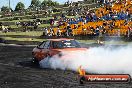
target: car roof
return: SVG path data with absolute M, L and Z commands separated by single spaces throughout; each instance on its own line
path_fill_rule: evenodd
M 53 41 L 58 41 L 69 40 L 73 40 L 75 39 L 63 38 L 58 38 L 56 39 L 48 39 L 46 40 Z

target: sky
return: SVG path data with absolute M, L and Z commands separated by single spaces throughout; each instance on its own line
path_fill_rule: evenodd
M 31 0 L 10 0 L 11 8 L 14 10 L 17 3 L 20 2 L 24 3 L 26 8 L 31 4 Z M 0 0 L 1 1 L 0 4 L 0 8 L 3 6 L 9 6 L 9 0 Z M 59 2 L 59 3 L 63 3 L 67 1 L 69 1 L 67 0 L 53 0 Z M 73 2 L 78 1 L 83 1 L 81 0 L 69 0 L 70 1 L 75 1 Z M 42 1 L 44 0 L 40 0 Z

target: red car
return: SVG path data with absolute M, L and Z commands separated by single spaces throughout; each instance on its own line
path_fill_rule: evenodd
M 43 59 L 47 57 L 51 57 L 58 54 L 61 58 L 61 52 L 66 51 L 64 52 L 69 51 L 67 52 L 74 51 L 83 51 L 88 49 L 86 48 L 82 48 L 79 43 L 75 40 L 73 39 L 61 38 L 59 39 L 48 39 L 47 41 L 43 41 L 41 44 L 34 48 L 32 52 L 33 58 L 33 62 L 37 62 L 37 63 Z

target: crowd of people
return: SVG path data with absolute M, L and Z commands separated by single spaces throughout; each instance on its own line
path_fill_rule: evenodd
M 55 22 L 55 20 L 52 20 L 51 23 L 51 28 L 44 28 L 44 32 L 43 35 L 48 36 L 69 36 L 82 35 L 99 36 L 105 35 L 112 36 L 129 36 L 132 30 L 132 17 L 131 13 L 132 13 L 131 5 L 131 1 L 129 0 L 116 0 L 114 3 L 114 0 L 101 0 L 103 6 L 99 8 L 96 10 L 86 10 L 81 13 L 85 13 L 83 15 L 77 18 L 68 18 L 64 15 L 62 15 L 58 22 L 58 26 L 56 27 L 52 27 L 52 26 Z M 78 10 L 73 10 L 76 11 L 77 11 Z M 76 13 L 78 12 L 74 12 Z
M 41 23 L 40 21 L 32 21 L 34 22 L 29 21 L 27 22 L 16 22 L 17 27 L 22 26 L 23 27 L 23 31 L 28 31 L 30 29 L 27 27 L 31 26 L 35 27 L 32 29 L 37 29 L 38 27 Z
M 82 35 L 87 36 L 87 35 L 92 36 L 125 36 L 129 37 L 131 35 L 132 31 L 132 7 L 132 1 L 130 0 L 98 0 L 99 5 L 100 3 L 100 8 L 90 9 L 88 6 L 82 7 L 75 5 L 75 9 L 70 2 L 70 7 L 73 7 L 66 12 L 75 13 L 75 16 L 71 18 L 66 17 L 66 13 L 63 13 L 58 16 L 54 16 L 54 18 L 49 20 L 50 22 L 50 27 L 43 28 L 43 36 L 78 36 Z M 32 22 L 31 21 L 27 22 L 16 22 L 17 27 L 19 27 L 20 24 L 23 28 L 23 31 L 27 31 L 29 26 L 33 26 L 33 29 L 38 29 L 39 24 L 43 24 L 42 21 L 37 19 Z M 5 28 L 2 26 L 5 32 L 9 28 Z

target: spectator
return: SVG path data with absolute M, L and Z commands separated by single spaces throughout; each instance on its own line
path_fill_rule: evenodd
M 61 36 L 61 31 L 58 27 L 57 32 L 57 36 Z

